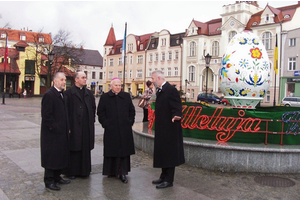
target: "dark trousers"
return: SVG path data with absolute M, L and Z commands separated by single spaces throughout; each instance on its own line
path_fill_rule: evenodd
M 161 179 L 167 182 L 172 183 L 173 183 L 174 179 L 175 169 L 175 167 L 172 167 L 168 168 L 162 168 L 162 172 L 160 176 L 160 180 Z
M 44 180 L 45 184 L 48 185 L 52 183 L 58 182 L 58 181 L 62 179 L 60 176 L 61 175 L 61 171 L 60 169 L 58 170 L 46 169 L 45 167 Z
M 141 122 L 147 122 L 148 120 L 148 109 L 143 108 L 144 118 L 143 116 L 143 121 Z

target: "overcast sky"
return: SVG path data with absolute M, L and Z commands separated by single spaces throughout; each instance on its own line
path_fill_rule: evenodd
M 165 28 L 172 34 L 184 32 L 193 19 L 203 22 L 208 21 L 212 19 L 221 18 L 222 6 L 235 3 L 235 1 L 0 1 L 0 27 L 3 27 L 6 23 L 10 24 L 11 28 L 19 30 L 23 28 L 37 32 L 42 29 L 44 33 L 52 33 L 54 36 L 60 28 L 71 32 L 72 40 L 77 44 L 83 42 L 85 49 L 89 49 L 98 50 L 103 56 L 103 46 L 106 40 L 110 28 L 113 24 L 117 41 L 124 38 L 125 22 L 127 22 L 127 34 L 141 35 L 154 32 L 158 32 Z M 259 7 L 264 8 L 268 2 L 270 6 L 275 7 L 297 4 L 298 1 L 258 1 Z

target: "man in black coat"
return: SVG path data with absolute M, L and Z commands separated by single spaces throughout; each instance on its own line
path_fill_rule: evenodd
M 156 168 L 163 168 L 159 179 L 151 182 L 154 184 L 158 184 L 156 187 L 157 189 L 169 187 L 173 186 L 174 177 L 175 171 L 175 166 L 179 166 L 185 162 L 184 156 L 183 143 L 183 139 L 181 123 L 182 111 L 182 106 L 180 97 L 178 92 L 176 88 L 165 81 L 164 77 L 163 72 L 159 70 L 152 72 L 152 81 L 158 90 L 156 94 L 155 111 L 155 128 L 154 149 L 153 166 Z
M 56 184 L 66 184 L 70 183 L 70 180 L 63 180 L 60 175 L 62 170 L 68 166 L 69 155 L 68 132 L 67 112 L 63 95 L 61 91 L 65 88 L 66 82 L 66 78 L 64 73 L 59 72 L 54 75 L 53 80 L 54 84 L 43 96 L 41 104 L 41 113 L 42 117 L 41 130 L 41 166 L 45 169 L 44 180 L 46 188 L 53 190 L 60 190 L 60 187 Z
M 130 155 L 134 154 L 135 150 L 132 131 L 132 125 L 134 124 L 135 116 L 135 109 L 131 99 L 130 94 L 125 92 L 121 91 L 121 81 L 117 78 L 113 78 L 111 82 L 111 89 L 109 92 L 102 94 L 98 104 L 97 113 L 99 121 L 104 129 L 104 152 L 103 175 L 107 175 L 110 177 L 119 176 L 119 179 L 124 183 L 128 182 L 126 176 L 130 170 Z
M 69 124 L 70 128 L 69 132 L 70 152 L 70 164 L 68 168 L 64 170 L 64 174 L 69 178 L 74 179 L 78 176 L 83 177 L 89 177 L 91 170 L 91 151 L 94 147 L 95 135 L 94 131 L 95 113 L 96 108 L 94 95 L 91 91 L 86 88 L 86 74 L 81 71 L 75 73 L 75 85 L 74 85 L 64 92 L 64 94 L 67 98 L 66 105 L 67 105 Z

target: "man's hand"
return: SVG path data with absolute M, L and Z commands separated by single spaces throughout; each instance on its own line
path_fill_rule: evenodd
M 177 116 L 175 116 L 172 118 L 172 122 L 174 122 L 176 120 L 181 120 L 181 117 Z

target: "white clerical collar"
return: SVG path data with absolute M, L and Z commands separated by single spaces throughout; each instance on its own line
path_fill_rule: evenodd
M 60 90 L 56 87 L 54 85 L 54 88 L 59 92 L 63 90 Z
M 163 86 L 166 82 L 167 81 L 163 82 L 161 86 L 160 87 L 161 90 Z

